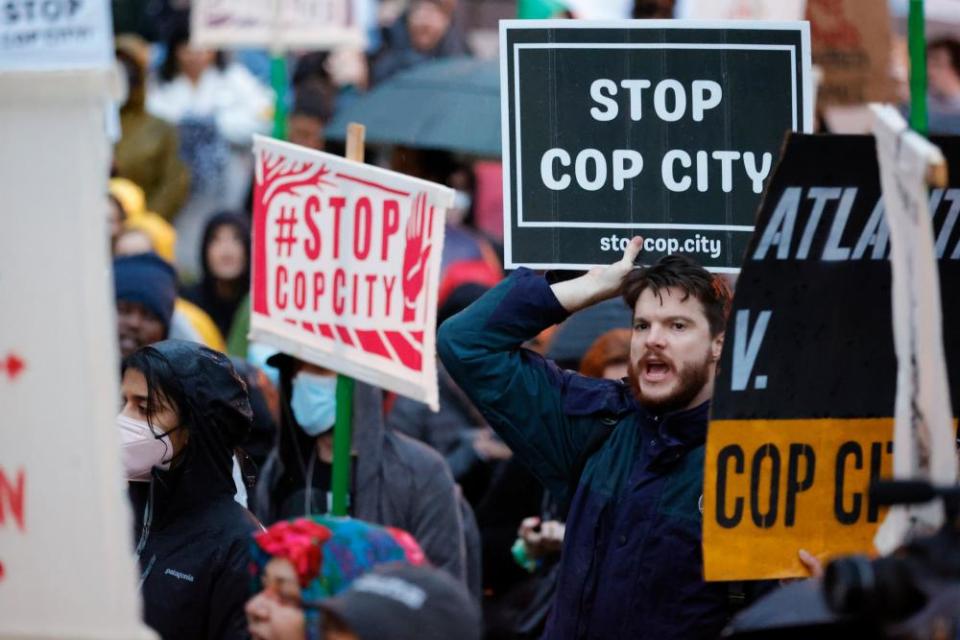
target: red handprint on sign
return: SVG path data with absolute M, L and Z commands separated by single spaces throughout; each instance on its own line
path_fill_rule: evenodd
M 412 212 L 406 227 L 406 244 L 404 256 L 402 287 L 404 308 L 403 309 L 403 322 L 410 322 L 415 319 L 417 304 L 425 284 L 426 266 L 433 245 L 427 240 L 432 228 L 434 211 L 434 207 L 430 206 L 428 215 L 426 194 L 422 192 L 414 199 Z

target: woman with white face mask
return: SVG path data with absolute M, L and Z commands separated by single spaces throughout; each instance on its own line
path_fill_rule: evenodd
M 247 638 L 243 606 L 247 596 L 250 534 L 260 528 L 254 516 L 234 500 L 233 451 L 250 428 L 252 414 L 245 385 L 237 375 L 227 357 L 190 341 L 166 340 L 138 350 L 124 361 L 121 386 L 123 406 L 116 423 L 121 435 L 123 465 L 129 485 L 136 525 L 136 551 L 140 566 L 145 621 L 164 638 Z

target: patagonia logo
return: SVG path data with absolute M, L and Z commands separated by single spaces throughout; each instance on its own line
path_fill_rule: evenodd
M 164 575 L 168 575 L 178 579 L 193 583 L 195 580 L 194 576 L 187 574 L 169 568 L 165 570 Z

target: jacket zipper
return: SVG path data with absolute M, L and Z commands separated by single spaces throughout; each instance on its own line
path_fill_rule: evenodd
M 138 558 L 141 554 L 149 537 L 152 520 L 154 496 L 154 484 L 155 480 L 151 477 L 148 501 L 145 510 L 143 523 L 140 538 L 137 545 L 135 553 Z M 156 560 L 154 556 L 150 566 L 152 567 L 152 562 Z M 143 577 L 146 578 L 146 571 Z
M 155 553 L 151 558 L 149 562 L 143 572 L 140 578 L 138 586 L 138 591 L 142 589 L 145 581 L 151 572 L 157 559 L 157 555 Z

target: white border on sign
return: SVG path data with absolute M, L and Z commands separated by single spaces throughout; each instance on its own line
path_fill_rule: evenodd
M 790 55 L 791 83 L 792 131 L 797 131 L 796 81 L 796 47 L 789 45 L 744 45 L 710 44 L 616 43 L 523 43 L 514 46 L 514 103 L 516 151 L 516 157 L 520 158 L 521 148 L 519 56 L 520 49 L 673 49 L 678 50 L 701 49 L 734 50 L 765 50 L 788 51 Z M 658 229 L 688 229 L 719 230 L 753 230 L 753 226 L 733 225 L 710 225 L 706 226 L 686 224 L 605 223 L 599 226 L 592 223 L 566 222 L 532 222 L 524 221 L 522 199 L 518 196 L 517 207 L 517 228 L 531 227 L 554 228 L 575 228 L 580 227 Z M 522 179 L 521 164 L 517 165 L 517 191 L 522 193 Z
M 509 19 L 499 21 L 499 43 L 501 87 L 508 86 L 508 70 L 507 31 L 512 28 L 535 29 L 621 29 L 633 27 L 648 29 L 726 29 L 799 31 L 801 44 L 801 62 L 803 70 L 803 133 L 813 133 L 813 118 L 810 27 L 808 21 L 694 20 L 531 20 Z M 589 269 L 598 265 L 562 264 L 550 263 L 521 265 L 513 262 L 511 229 L 513 221 L 511 202 L 513 190 L 510 177 L 511 155 L 506 153 L 502 156 L 504 211 L 504 268 L 509 269 L 525 266 L 535 269 Z M 700 230 L 753 231 L 753 226 L 733 225 L 698 225 L 642 223 L 633 224 L 613 223 L 522 223 L 522 213 L 517 227 L 618 228 L 643 229 L 695 229 Z M 585 43 L 519 43 L 514 47 L 539 48 L 559 47 L 576 48 L 641 48 L 619 43 L 603 43 L 602 47 Z M 509 92 L 501 91 L 502 132 L 502 149 L 510 150 Z M 767 47 L 791 50 L 791 69 L 793 93 L 795 98 L 797 85 L 796 72 L 796 47 L 789 45 L 730 45 L 725 47 L 745 49 Z M 739 274 L 740 268 L 724 267 L 708 267 L 711 272 Z M 676 47 L 657 45 L 661 48 L 721 48 L 725 45 L 688 45 Z M 515 50 L 514 66 L 517 79 L 519 67 Z M 796 130 L 796 100 L 794 99 L 794 130 Z M 515 124 L 519 150 L 519 122 Z M 653 43 L 635 43 L 650 48 Z M 515 97 L 520 94 L 516 84 L 514 89 Z M 522 183 L 518 170 L 518 187 Z
M 521 266 L 534 270 L 544 270 L 559 269 L 577 271 L 587 271 L 596 267 L 606 265 L 588 264 L 576 264 L 564 263 L 560 264 L 552 263 L 525 263 L 522 265 L 516 265 L 515 269 Z M 706 266 L 705 269 L 713 273 L 734 274 L 739 274 L 742 269 L 733 267 L 720 267 Z M 641 264 L 646 265 L 649 263 L 642 263 Z
M 348 159 L 342 156 L 323 151 L 318 151 L 300 146 L 283 140 L 260 134 L 253 134 L 253 143 L 251 153 L 255 154 L 267 144 L 282 148 L 287 157 L 303 162 L 314 162 L 320 157 L 326 157 L 337 163 L 351 164 L 363 172 L 375 175 L 380 179 L 386 181 L 401 179 L 405 182 L 417 185 L 420 189 L 449 192 L 451 203 L 454 189 L 439 184 L 374 165 Z
M 193 45 L 211 48 L 228 48 L 259 47 L 283 50 L 301 48 L 330 50 L 340 47 L 350 46 L 365 47 L 368 41 L 361 22 L 365 17 L 356 0 L 345 0 L 346 22 L 329 25 L 307 20 L 294 25 L 283 26 L 279 13 L 283 13 L 280 0 L 260 0 L 263 4 L 272 3 L 271 17 L 265 21 L 252 25 L 234 26 L 210 26 L 202 21 L 211 11 L 211 0 L 194 0 L 190 16 L 190 40 Z

